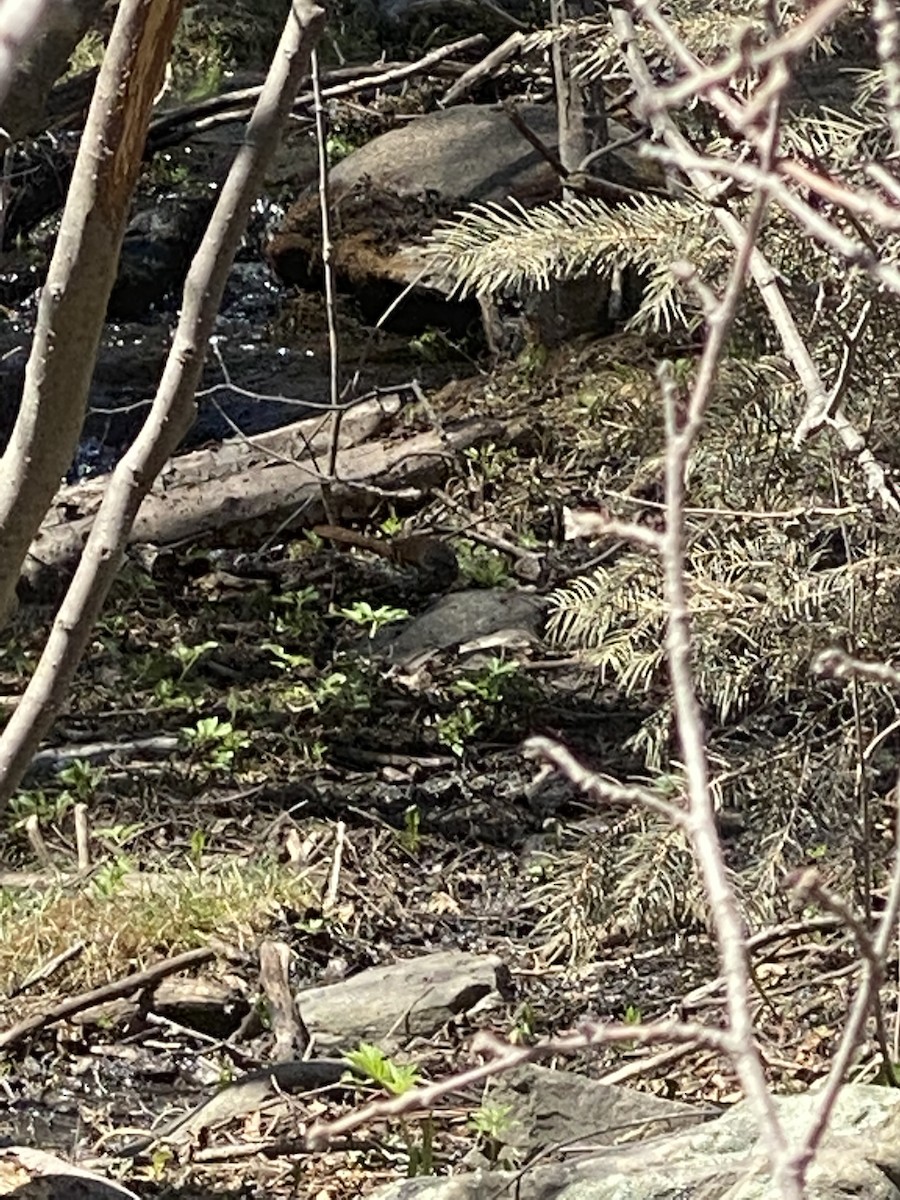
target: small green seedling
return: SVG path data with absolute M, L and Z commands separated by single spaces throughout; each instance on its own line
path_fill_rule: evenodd
M 497 551 L 484 546 L 461 540 L 456 545 L 460 574 L 463 578 L 480 587 L 491 588 L 509 586 L 512 582 L 506 557 Z
M 163 1147 L 159 1147 L 153 1150 L 150 1160 L 148 1174 L 151 1181 L 155 1183 L 162 1183 L 165 1179 L 169 1168 L 175 1158 L 174 1150 Z
M 389 538 L 394 537 L 401 533 L 403 526 L 402 520 L 394 513 L 393 513 L 382 521 L 379 527 L 382 533 Z
M 519 665 L 513 661 L 507 661 L 495 656 L 489 659 L 479 671 L 471 674 L 453 684 L 451 690 L 459 696 L 473 695 L 487 704 L 499 704 L 504 698 L 504 683 L 519 672 Z
M 445 333 L 435 328 L 426 328 L 422 333 L 409 339 L 408 345 L 411 353 L 420 360 L 427 363 L 439 363 L 446 360 L 448 348 L 454 348 Z
M 512 1169 L 518 1152 L 515 1148 L 505 1145 L 505 1139 L 516 1122 L 511 1115 L 513 1111 L 512 1106 L 486 1101 L 470 1115 L 468 1123 L 470 1129 L 478 1135 L 478 1147 L 492 1166 L 507 1170 Z
M 237 752 L 250 746 L 250 738 L 242 731 L 236 729 L 231 722 L 222 720 L 216 716 L 199 719 L 195 726 L 183 729 L 181 733 L 182 738 L 207 768 L 211 770 L 231 769 Z
M 481 476 L 484 481 L 493 481 L 502 478 L 504 472 L 517 461 L 517 453 L 515 449 L 499 449 L 493 442 L 480 446 L 467 448 L 463 452 L 463 456 L 471 465 L 475 473 Z
M 9 800 L 9 808 L 14 818 L 13 829 L 21 829 L 30 817 L 36 817 L 41 824 L 57 822 L 63 818 L 75 802 L 74 797 L 66 790 L 54 796 L 41 789 L 21 791 Z
M 282 703 L 292 712 L 355 711 L 366 711 L 371 707 L 372 691 L 370 683 L 364 674 L 356 669 L 345 671 L 337 670 L 318 678 L 311 684 L 298 680 L 285 689 L 280 689 L 277 694 Z
M 374 609 L 368 602 L 360 601 L 350 607 L 339 609 L 340 615 L 352 623 L 361 627 L 368 627 L 368 638 L 374 637 L 378 630 L 386 625 L 408 618 L 409 613 L 406 609 L 387 606 L 380 606 Z
M 533 1042 L 537 1035 L 537 1024 L 535 1011 L 530 1001 L 525 1000 L 519 1005 L 514 1015 L 514 1023 L 509 1035 L 509 1040 L 513 1045 L 529 1044 Z
M 203 858 L 204 853 L 207 847 L 207 836 L 204 830 L 196 829 L 191 834 L 188 857 L 192 867 L 199 874 L 202 868 Z
M 449 748 L 454 755 L 461 758 L 465 752 L 467 743 L 471 742 L 482 724 L 467 701 L 462 701 L 450 715 L 438 718 L 435 724 L 438 740 Z
M 333 167 L 339 162 L 358 148 L 358 143 L 352 138 L 338 132 L 332 132 L 326 137 L 325 145 L 328 167 Z
M 153 697 L 155 705 L 164 709 L 191 709 L 196 707 L 198 702 L 196 697 L 185 691 L 174 679 L 164 678 L 157 681 L 153 690 Z
M 121 889 L 122 882 L 134 869 L 134 862 L 128 855 L 120 854 L 112 859 L 104 862 L 98 866 L 91 878 L 91 886 L 98 896 L 108 899 L 116 895 Z
M 103 768 L 95 767 L 86 761 L 77 759 L 58 773 L 58 780 L 66 786 L 56 794 L 49 793 L 43 789 L 24 790 L 13 796 L 8 804 L 14 817 L 13 828 L 21 828 L 30 817 L 35 816 L 42 824 L 59 822 L 75 803 L 88 801 L 95 793 L 105 774 Z
M 107 826 L 92 829 L 91 835 L 94 840 L 106 843 L 111 847 L 120 848 L 126 845 L 144 832 L 146 827 L 143 823 L 123 823 L 115 825 Z
M 65 786 L 66 791 L 77 801 L 84 802 L 93 797 L 104 778 L 105 772 L 102 767 L 96 767 L 84 760 L 78 759 L 59 772 L 58 778 Z
M 399 1064 L 385 1055 L 379 1047 L 369 1043 L 360 1043 L 357 1049 L 346 1054 L 345 1059 L 356 1071 L 390 1094 L 397 1096 L 409 1091 L 420 1082 L 420 1072 L 414 1064 Z M 419 1134 L 418 1139 L 409 1121 L 400 1120 L 400 1127 L 408 1156 L 407 1173 L 409 1177 L 434 1174 L 434 1124 L 431 1116 L 425 1116 L 417 1124 Z
M 281 645 L 268 641 L 262 643 L 262 649 L 269 653 L 275 666 L 282 671 L 294 671 L 311 666 L 311 661 L 307 655 L 289 652 Z
M 421 827 L 422 819 L 421 811 L 418 805 L 412 804 L 407 807 L 404 813 L 404 828 L 398 835 L 398 840 L 403 849 L 414 856 L 420 850 L 422 841 Z
M 273 598 L 272 604 L 281 608 L 283 615 L 277 617 L 274 623 L 276 633 L 299 637 L 308 637 L 314 630 L 319 618 L 318 602 L 319 594 L 316 588 L 309 586 Z
M 208 641 L 192 646 L 179 641 L 171 647 L 170 652 L 180 665 L 181 671 L 177 682 L 182 682 L 190 672 L 207 653 L 219 648 L 219 643 L 215 641 Z
M 420 1072 L 414 1064 L 399 1064 L 385 1055 L 379 1047 L 372 1044 L 363 1042 L 354 1050 L 345 1055 L 347 1062 L 361 1075 L 393 1095 L 400 1095 L 410 1090 L 420 1081 Z

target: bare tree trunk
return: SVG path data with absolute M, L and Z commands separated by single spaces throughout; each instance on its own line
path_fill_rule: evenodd
M 38 128 L 51 87 L 65 70 L 71 53 L 103 9 L 104 0 L 4 0 L 0 5 L 0 141 L 10 144 Z
M 187 277 L 181 315 L 161 383 L 144 427 L 114 472 L 74 578 L 58 614 L 40 662 L 23 697 L 0 737 L 0 801 L 8 799 L 19 783 L 33 753 L 61 705 L 107 593 L 121 564 L 128 533 L 145 494 L 194 418 L 196 389 L 228 275 L 250 212 L 304 74 L 308 72 L 311 51 L 324 26 L 325 12 L 309 0 L 293 0 L 289 17 L 247 132 L 221 193 L 206 236 Z
M 571 33 L 565 37 L 555 37 L 551 47 L 551 55 L 558 119 L 558 150 L 560 162 L 568 175 L 577 176 L 588 156 L 606 144 L 608 139 L 602 80 L 578 80 L 572 71 L 578 35 Z M 571 279 L 554 279 L 547 289 L 532 297 L 528 305 L 532 326 L 544 344 L 555 345 L 569 337 L 587 332 L 600 333 L 609 325 L 609 285 L 592 275 Z M 552 23 L 557 29 L 564 24 L 594 14 L 594 0 L 551 0 Z M 564 180 L 563 193 L 565 199 L 582 194 L 576 189 L 566 187 Z
M 566 171 L 571 174 L 579 171 L 586 157 L 607 143 L 607 125 L 602 85 L 599 80 L 581 81 L 573 77 L 572 64 L 575 35 L 554 40 L 551 51 L 559 130 L 559 158 Z M 566 22 L 594 14 L 593 0 L 551 0 L 552 24 L 557 28 Z
M 24 558 L 77 446 L 108 299 L 114 281 L 129 206 L 141 160 L 154 98 L 159 89 L 183 0 L 122 0 L 88 117 L 55 250 L 40 301 L 37 326 L 27 367 L 21 408 L 7 449 L 0 461 L 0 623 L 13 605 L 16 582 Z

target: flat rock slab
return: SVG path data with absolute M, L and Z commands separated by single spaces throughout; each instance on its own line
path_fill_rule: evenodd
M 367 970 L 337 984 L 303 990 L 297 995 L 298 1008 L 312 1036 L 316 1055 L 341 1054 L 365 1042 L 377 1044 L 385 1053 L 392 1053 L 413 1036 L 429 1037 L 452 1019 L 506 989 L 507 972 L 501 960 L 495 956 L 446 951 Z
M 574 1133 L 582 1144 L 607 1145 L 679 1131 L 707 1121 L 707 1115 L 699 1107 L 667 1100 L 621 1086 L 604 1084 L 567 1071 L 559 1071 L 528 1064 L 499 1078 L 490 1091 L 490 1103 L 508 1108 L 510 1116 L 509 1128 L 501 1136 L 502 1144 L 515 1148 L 526 1160 L 543 1149 L 570 1141 Z
M 714 1120 L 680 1133 L 646 1138 L 556 1163 L 539 1162 L 518 1172 L 482 1170 L 445 1179 L 411 1179 L 391 1184 L 375 1193 L 378 1200 L 478 1200 L 515 1195 L 522 1200 L 660 1200 L 689 1197 L 699 1200 L 779 1200 L 784 1193 L 773 1182 L 761 1138 L 751 1108 L 745 1100 Z M 807 1195 L 818 1200 L 845 1200 L 849 1196 L 864 1196 L 868 1200 L 898 1200 L 900 1192 L 894 1181 L 900 1178 L 900 1093 L 889 1088 L 866 1085 L 846 1085 L 838 1099 L 828 1131 L 807 1174 Z M 796 1146 L 820 1103 L 815 1093 L 774 1098 L 779 1117 L 788 1139 Z M 589 1137 L 585 1119 L 577 1113 L 568 1124 L 568 1137 Z M 635 1104 L 651 1099 L 641 1095 Z M 651 1130 L 657 1119 L 651 1114 Z
M 546 599 L 533 593 L 500 589 L 468 589 L 447 594 L 420 616 L 412 620 L 398 632 L 387 626 L 370 641 L 371 649 L 401 667 L 408 668 L 434 654 L 471 644 L 474 650 L 492 643 L 509 645 L 513 639 L 520 643 L 539 643 L 546 613 Z

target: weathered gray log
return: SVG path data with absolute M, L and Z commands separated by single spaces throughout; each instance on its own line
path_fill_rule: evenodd
M 183 484 L 175 467 L 158 481 L 144 503 L 131 532 L 129 543 L 168 546 L 187 540 L 212 540 L 217 544 L 246 544 L 276 528 L 303 529 L 324 520 L 319 468 L 325 464 L 310 457 L 272 461 L 253 448 L 242 462 L 239 452 L 228 465 L 234 469 L 220 477 L 209 462 L 213 477 L 206 477 L 204 460 L 193 460 Z M 333 502 L 341 520 L 365 515 L 374 502 L 370 489 L 426 489 L 439 483 L 446 475 L 449 457 L 482 442 L 504 440 L 508 430 L 500 421 L 473 419 L 450 431 L 421 433 L 405 440 L 378 441 L 340 451 L 337 462 L 337 484 L 332 487 Z M 93 511 L 71 518 L 72 504 L 65 494 L 33 544 L 23 576 L 35 597 L 48 600 L 59 592 L 76 561 L 93 520 Z M 95 511 L 101 484 L 93 480 L 80 494 Z

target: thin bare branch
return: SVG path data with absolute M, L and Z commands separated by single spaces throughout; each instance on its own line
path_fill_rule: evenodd
M 562 745 L 546 737 L 534 735 L 525 742 L 523 749 L 529 757 L 542 758 L 551 764 L 581 791 L 597 803 L 603 805 L 633 806 L 638 805 L 657 813 L 673 823 L 683 828 L 687 825 L 687 811 L 662 799 L 647 788 L 621 785 L 586 768 Z
M 682 106 L 697 95 L 709 93 L 718 87 L 726 87 L 733 78 L 769 66 L 786 67 L 792 60 L 805 52 L 827 30 L 849 5 L 850 0 L 820 0 L 810 7 L 805 17 L 786 33 L 761 47 L 749 46 L 739 32 L 736 38 L 736 48 L 712 67 L 704 68 L 661 15 L 656 0 L 637 0 L 635 8 L 643 20 L 659 34 L 667 48 L 690 73 L 687 78 L 667 87 L 655 89 L 652 94 L 641 95 L 640 110 L 647 115 L 663 112 Z
M 430 1109 L 449 1094 L 464 1091 L 496 1075 L 505 1073 L 525 1064 L 560 1055 L 568 1055 L 602 1044 L 638 1042 L 642 1044 L 685 1043 L 707 1047 L 721 1053 L 727 1053 L 731 1044 L 726 1033 L 703 1025 L 674 1021 L 649 1023 L 645 1025 L 584 1023 L 578 1032 L 525 1047 L 512 1046 L 484 1032 L 475 1037 L 472 1048 L 474 1052 L 493 1056 L 489 1061 L 432 1084 L 412 1089 L 394 1097 L 373 1101 L 331 1122 L 316 1121 L 307 1132 L 306 1145 L 311 1150 L 322 1149 L 346 1133 L 377 1121 Z
M 839 1093 L 865 1031 L 865 1024 L 885 975 L 885 965 L 900 915 L 900 780 L 895 787 L 895 807 L 896 813 L 894 854 L 885 907 L 881 915 L 875 936 L 871 938 L 861 923 L 854 918 L 844 903 L 831 895 L 818 883 L 804 884 L 820 903 L 844 921 L 854 934 L 862 960 L 862 978 L 850 1009 L 840 1042 L 830 1064 L 827 1080 L 818 1097 L 818 1104 L 796 1155 L 798 1166 L 804 1171 L 812 1160 L 825 1133 Z
M 689 834 L 710 907 L 726 986 L 726 1000 L 733 1046 L 732 1059 L 747 1098 L 752 1105 L 765 1140 L 776 1184 L 787 1198 L 801 1200 L 803 1193 L 802 1171 L 794 1160 L 767 1084 L 764 1068 L 757 1048 L 749 1002 L 751 981 L 744 925 L 728 876 L 716 825 L 705 744 L 705 730 L 691 667 L 691 629 L 686 582 L 685 483 L 689 458 L 698 437 L 749 268 L 758 254 L 755 245 L 770 197 L 764 186 L 757 194 L 746 229 L 728 223 L 737 251 L 722 300 L 707 317 L 708 332 L 684 419 L 680 420 L 681 406 L 671 367 L 665 362 L 660 369 L 666 424 L 666 526 L 662 541 L 665 598 L 668 617 L 666 651 L 672 683 L 675 716 L 689 793 Z M 630 56 L 629 65 L 643 99 L 654 91 L 645 63 L 637 57 L 630 20 L 623 13 L 613 12 L 613 26 Z M 763 169 L 768 175 L 777 147 L 781 91 L 773 95 L 767 125 Z M 670 123 L 664 118 L 667 136 L 671 135 Z
M 311 50 L 324 24 L 324 11 L 309 0 L 294 0 L 271 68 L 245 138 L 222 189 L 205 239 L 189 270 L 180 319 L 162 379 L 146 423 L 113 474 L 70 587 L 58 613 L 40 662 L 19 704 L 0 736 L 0 800 L 14 792 L 44 731 L 49 728 L 65 696 L 101 608 L 122 560 L 127 538 L 140 505 L 156 477 L 195 416 L 195 394 L 229 271 L 265 170 L 289 114 L 294 94 L 308 67 Z
M 830 394 L 799 331 L 780 288 L 777 274 L 757 247 L 750 256 L 749 269 L 790 362 L 793 366 L 808 398 L 807 414 L 795 435 L 795 444 L 800 444 L 809 433 L 807 417 L 812 413 L 827 413 Z M 883 468 L 875 459 L 856 430 L 843 414 L 838 414 L 830 423 L 849 452 L 856 456 L 870 493 L 891 511 L 900 512 L 900 501 Z M 653 92 L 654 84 L 649 68 L 638 47 L 633 21 L 627 12 L 615 7 L 611 13 L 612 28 L 622 48 L 628 70 L 640 95 Z M 666 112 L 654 111 L 650 117 L 654 134 L 672 150 L 683 152 L 689 162 L 695 152 Z M 734 245 L 740 246 L 743 236 L 742 224 L 720 203 L 715 203 L 714 216 Z M 687 171 L 693 187 L 716 202 L 719 184 L 709 172 L 696 168 Z M 732 103 L 723 88 L 711 89 L 710 98 L 723 110 Z M 696 61 L 684 47 L 680 62 L 690 68 Z M 656 0 L 645 0 L 644 9 L 645 16 L 656 9 Z
M 854 677 L 886 685 L 900 689 L 900 671 L 884 663 L 863 661 L 855 658 L 838 648 L 830 648 L 819 653 L 813 663 L 812 668 L 815 673 L 842 680 Z

